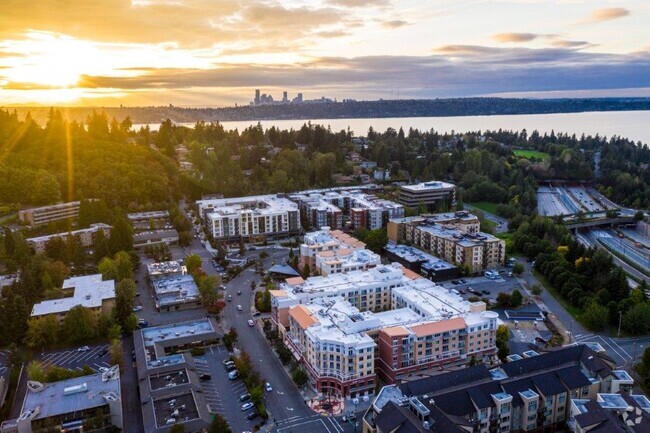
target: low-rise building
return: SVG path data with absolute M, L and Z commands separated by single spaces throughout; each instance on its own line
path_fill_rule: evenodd
M 199 290 L 192 275 L 181 275 L 179 276 L 172 276 L 153 280 L 152 283 L 155 295 L 155 303 L 158 311 L 177 311 L 183 309 L 200 308 L 202 304 Z
M 466 267 L 472 273 L 480 272 L 486 269 L 501 267 L 505 264 L 505 241 L 499 239 L 492 235 L 478 231 L 474 216 L 463 212 L 458 212 L 459 217 L 448 218 L 449 214 L 399 219 L 393 221 L 389 231 L 389 239 L 395 242 L 405 242 L 422 250 L 453 264 Z
M 27 238 L 26 241 L 28 245 L 36 255 L 37 254 L 45 252 L 48 242 L 56 238 L 60 238 L 66 240 L 70 237 L 74 237 L 80 245 L 85 248 L 93 248 L 99 232 L 102 232 L 106 239 L 109 239 L 112 226 L 102 223 L 98 223 L 94 224 L 91 224 L 89 228 L 41 236 L 37 237 Z
M 151 282 L 158 279 L 167 278 L 177 276 L 187 275 L 187 267 L 178 261 L 167 261 L 165 262 L 158 262 L 147 264 L 147 274 Z
M 153 246 L 162 244 L 171 245 L 177 245 L 179 241 L 179 233 L 174 229 L 164 229 L 162 230 L 149 230 L 135 233 L 133 237 L 133 245 L 135 249 L 141 249 L 149 246 Z
M 127 218 L 136 231 L 147 230 L 154 230 L 160 228 L 170 228 L 170 213 L 166 210 L 158 210 L 160 211 L 155 211 L 132 213 L 127 214 Z
M 417 208 L 421 203 L 429 207 L 435 207 L 440 201 L 445 201 L 451 205 L 455 204 L 456 200 L 456 186 L 450 183 L 439 181 L 432 181 L 409 185 L 404 185 L 400 187 L 399 202 L 404 205 L 414 208 Z
M 410 246 L 388 243 L 384 249 L 388 261 L 393 262 L 398 262 L 408 269 L 434 281 L 441 281 L 451 279 L 456 277 L 460 274 L 458 267 L 441 259 Z
M 249 241 L 287 237 L 299 234 L 301 228 L 300 219 L 300 212 L 297 204 L 286 198 L 276 195 L 266 195 L 235 198 L 208 200 L 200 200 L 196 202 L 197 209 L 207 229 L 216 241 L 232 241 L 242 239 Z
M 216 344 L 220 336 L 217 332 L 216 323 L 211 319 L 203 319 L 198 321 L 158 326 L 139 330 L 134 333 L 134 346 L 138 379 L 139 395 L 143 416 L 144 431 L 155 433 L 168 433 L 175 424 L 182 424 L 187 433 L 203 432 L 209 425 L 215 408 L 209 408 L 194 360 L 189 351 L 193 347 L 204 347 Z
M 34 208 L 20 210 L 18 213 L 19 220 L 30 225 L 40 225 L 55 221 L 69 219 L 74 219 L 78 218 L 80 205 L 80 201 L 72 201 L 74 202 L 59 203 L 59 204 Z
M 59 320 L 63 321 L 68 312 L 73 308 L 77 306 L 81 306 L 91 311 L 97 316 L 110 313 L 115 305 L 115 280 L 109 280 L 103 281 L 101 273 L 92 275 L 74 277 L 64 280 L 62 287 L 62 291 L 66 297 L 58 299 L 47 300 L 34 304 L 31 314 L 32 317 L 39 317 L 53 315 Z
M 0 433 L 43 433 L 55 431 L 67 432 L 78 431 L 102 431 L 112 425 L 122 430 L 123 422 L 119 366 L 113 366 L 105 372 L 50 383 L 28 382 L 27 389 L 19 418 L 2 422 L 0 429 Z
M 561 431 L 567 424 L 571 425 L 572 402 L 584 399 L 597 399 L 604 393 L 609 393 L 615 376 L 611 359 L 595 352 L 583 345 L 562 348 L 543 354 L 509 362 L 491 370 L 484 364 L 384 387 L 378 394 L 363 419 L 363 432 L 368 433 L 385 433 L 394 432 L 397 425 L 400 433 L 441 433 L 545 431 Z M 580 425 L 593 427 L 601 424 L 586 421 Z M 620 430 L 594 429 L 593 432 L 615 432 Z M 639 399 L 641 407 L 645 405 L 645 399 Z

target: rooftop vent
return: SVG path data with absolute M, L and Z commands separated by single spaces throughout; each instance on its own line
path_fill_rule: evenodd
M 68 387 L 64 388 L 64 395 L 71 395 L 86 392 L 88 391 L 88 387 L 86 382 L 82 383 L 83 384 Z

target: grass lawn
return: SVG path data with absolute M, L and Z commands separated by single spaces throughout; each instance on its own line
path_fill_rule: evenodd
M 547 153 L 534 150 L 514 150 L 513 152 L 515 156 L 524 158 L 529 159 L 534 158 L 538 160 L 543 160 L 548 158 L 551 156 Z
M 497 204 L 483 201 L 482 202 L 468 203 L 472 206 L 489 213 L 496 215 L 496 210 Z

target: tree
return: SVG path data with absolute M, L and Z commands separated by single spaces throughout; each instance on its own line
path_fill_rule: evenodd
M 220 297 L 217 288 L 221 283 L 220 277 L 215 275 L 210 275 L 202 278 L 198 285 L 199 292 L 203 305 L 208 308 L 214 305 Z
M 500 325 L 497 329 L 496 336 L 497 355 L 501 360 L 505 360 L 509 353 L 509 346 L 508 342 L 510 337 L 510 332 L 506 325 Z
M 4 237 L 4 245 L 6 254 L 10 257 L 14 255 L 16 248 L 16 241 L 13 232 L 8 226 L 3 226 Z
M 131 331 L 135 328 L 130 328 L 131 322 L 129 322 L 129 317 L 133 315 L 133 305 L 136 294 L 136 286 L 134 281 L 130 279 L 124 279 L 117 284 L 115 292 L 115 306 L 113 310 L 113 316 L 116 324 L 118 324 L 124 331 Z
M 608 321 L 608 311 L 607 307 L 601 305 L 594 301 L 592 301 L 585 309 L 581 317 L 582 321 L 586 327 L 590 330 L 594 331 L 598 331 L 603 330 Z
M 116 263 L 109 257 L 104 257 L 99 263 L 98 267 L 98 271 L 102 276 L 103 280 L 118 280 L 118 271 Z
M 219 414 L 215 414 L 213 419 L 208 429 L 208 433 L 233 433 L 227 421 L 223 416 Z
M 512 293 L 511 300 L 511 304 L 513 308 L 516 308 L 522 305 L 522 296 L 521 292 L 517 289 L 515 289 Z
M 309 378 L 305 370 L 300 367 L 296 367 L 292 372 L 292 378 L 295 384 L 299 387 L 300 387 L 304 386 L 307 382 Z
M 380 255 L 382 251 L 388 240 L 386 229 L 381 229 L 371 230 L 368 234 L 365 239 L 366 247 L 370 250 Z
M 188 273 L 194 275 L 199 270 L 201 270 L 202 262 L 202 260 L 200 256 L 196 254 L 191 254 L 186 257 L 185 260 L 186 265 Z
M 120 251 L 114 255 L 114 260 L 117 272 L 117 281 L 121 281 L 124 279 L 133 279 L 133 266 L 130 254 L 124 251 Z
M 120 339 L 115 339 L 111 341 L 109 351 L 110 355 L 110 359 L 111 365 L 119 365 L 121 370 L 124 366 L 124 355 L 122 345 Z
M 238 242 L 239 248 L 239 254 L 242 255 L 245 253 L 245 245 L 242 237 L 240 237 Z
M 622 324 L 626 330 L 633 334 L 638 335 L 647 334 L 650 329 L 650 304 L 642 303 L 633 306 L 623 315 Z
M 308 263 L 305 263 L 303 267 L 301 275 L 303 279 L 308 279 L 311 274 L 311 272 L 310 267 Z
M 512 271 L 514 275 L 515 275 L 519 276 L 520 275 L 524 272 L 525 268 L 523 264 L 521 263 L 516 263 L 513 267 Z
M 25 344 L 31 348 L 42 348 L 56 344 L 60 327 L 56 318 L 50 314 L 46 316 L 40 316 L 29 319 L 29 327 L 25 339 Z
M 119 216 L 115 221 L 110 235 L 109 242 L 110 251 L 114 254 L 120 251 L 129 251 L 133 250 L 133 229 L 127 219 L 123 216 Z
M 47 378 L 44 367 L 39 361 L 33 360 L 26 366 L 27 372 L 27 376 L 29 380 L 33 381 L 42 382 L 46 382 Z
M 79 306 L 74 306 L 67 314 L 61 327 L 61 333 L 64 340 L 70 343 L 77 343 L 89 340 L 96 336 L 96 321 L 92 312 L 86 308 Z

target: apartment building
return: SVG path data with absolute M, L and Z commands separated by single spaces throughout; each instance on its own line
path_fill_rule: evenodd
M 73 202 L 59 203 L 59 204 L 21 210 L 18 212 L 19 220 L 30 225 L 40 225 L 55 221 L 67 219 L 76 219 L 79 213 L 80 201 L 75 201 Z
M 650 400 L 644 395 L 637 395 L 622 391 L 617 393 L 598 393 L 596 400 L 580 399 L 572 399 L 571 404 L 571 413 L 567 424 L 568 430 L 575 433 L 600 432 L 627 433 L 650 432 Z
M 353 237 L 339 230 L 332 230 L 327 226 L 323 226 L 320 230 L 311 232 L 305 234 L 303 242 L 300 247 L 299 265 L 301 269 L 307 264 L 312 271 L 312 273 L 316 273 L 316 259 L 317 255 L 323 252 L 342 250 L 347 250 L 352 251 L 365 249 L 365 244 Z
M 571 423 L 573 401 L 598 399 L 615 385 L 617 372 L 613 368 L 614 363 L 607 356 L 595 352 L 585 345 L 576 345 L 507 363 L 491 370 L 484 364 L 455 371 L 384 387 L 378 394 L 363 419 L 363 432 L 368 433 L 387 433 L 395 431 L 395 426 L 400 426 L 399 433 L 469 433 L 547 431 L 562 431 Z M 620 430 L 596 429 L 592 432 L 616 432 Z M 643 406 L 647 399 L 639 399 Z
M 215 240 L 232 241 L 243 239 L 249 241 L 280 238 L 299 234 L 301 228 L 300 221 L 300 212 L 297 205 L 289 199 L 275 195 L 245 197 L 222 199 L 200 200 L 196 202 L 198 212 L 207 228 Z
M 115 305 L 115 280 L 109 280 L 103 281 L 101 273 L 92 275 L 74 277 L 64 280 L 62 287 L 62 291 L 66 297 L 58 299 L 43 301 L 34 305 L 31 314 L 32 317 L 39 317 L 53 315 L 60 321 L 64 320 L 67 313 L 73 308 L 77 306 L 81 306 L 91 311 L 97 316 L 110 313 Z
M 88 423 L 92 421 L 98 423 L 97 431 L 104 431 L 110 426 L 114 426 L 121 430 L 123 425 L 120 377 L 119 366 L 114 366 L 104 372 L 45 384 L 39 382 L 29 381 L 19 418 L 5 421 L 0 426 L 0 433 L 45 433 L 55 431 L 67 432 L 78 431 L 86 431 Z
M 432 214 L 427 214 L 419 216 L 391 219 L 387 225 L 387 233 L 389 240 L 395 243 L 402 243 L 412 236 L 413 228 L 424 222 L 429 222 L 455 229 L 464 234 L 475 234 L 480 232 L 480 221 L 478 217 L 466 211 L 451 212 Z
M 363 249 L 352 250 L 342 249 L 326 251 L 317 254 L 314 274 L 326 276 L 333 274 L 364 270 L 377 266 L 381 264 L 381 257 L 377 254 L 369 250 Z
M 404 185 L 400 187 L 399 202 L 404 205 L 414 208 L 417 208 L 421 203 L 429 207 L 433 207 L 443 200 L 453 205 L 456 201 L 456 186 L 450 183 L 439 181 L 432 181 L 409 185 Z
M 505 242 L 489 234 L 478 231 L 477 224 L 474 220 L 475 216 L 463 212 L 459 218 L 451 219 L 445 217 L 441 218 L 419 217 L 393 221 L 390 232 L 390 240 L 407 243 L 457 266 L 463 266 L 473 273 L 480 272 L 487 269 L 503 266 L 505 262 Z
M 133 245 L 136 250 L 145 248 L 149 246 L 154 246 L 163 244 L 168 245 L 176 245 L 179 241 L 179 233 L 174 229 L 165 229 L 161 230 L 152 230 L 142 231 L 134 234 L 133 239 Z
M 388 200 L 380 199 L 369 192 L 376 188 L 370 188 L 355 187 L 355 189 L 346 188 L 322 190 L 307 191 L 290 194 L 289 198 L 300 205 L 301 214 L 306 220 L 306 224 L 318 230 L 325 226 L 335 229 L 343 228 L 343 217 L 347 215 L 352 228 L 360 228 L 377 229 L 385 226 L 390 219 L 403 217 L 404 213 L 403 206 Z
M 416 371 L 428 369 L 438 365 L 465 363 L 472 356 L 481 359 L 495 354 L 497 313 L 486 311 L 483 302 L 470 303 L 459 296 L 396 264 L 392 266 L 382 265 L 369 270 L 308 278 L 290 278 L 277 290 L 271 291 L 273 320 L 294 354 L 305 366 L 313 383 L 320 392 L 353 397 L 371 394 L 377 375 L 387 382 L 391 383 Z
M 127 214 L 127 218 L 132 225 L 135 231 L 149 230 L 153 230 L 161 228 L 171 228 L 169 211 L 165 210 L 158 210 L 160 211 L 155 211 L 132 213 Z
M 91 224 L 89 228 L 36 237 L 28 238 L 25 240 L 34 253 L 38 254 L 45 252 L 47 243 L 56 238 L 67 240 L 69 236 L 75 238 L 80 245 L 85 248 L 90 248 L 94 247 L 97 236 L 100 231 L 104 234 L 105 238 L 109 239 L 112 226 L 102 223 L 98 223 L 94 224 Z

